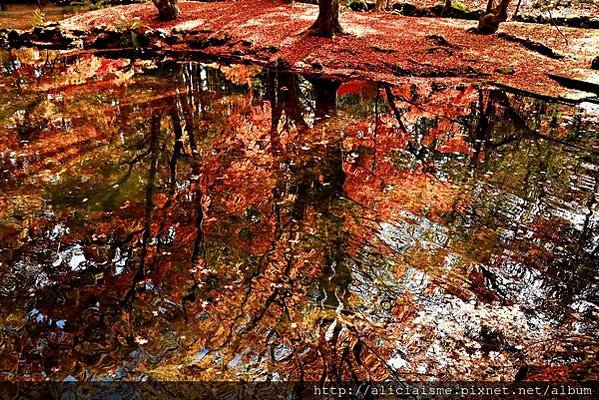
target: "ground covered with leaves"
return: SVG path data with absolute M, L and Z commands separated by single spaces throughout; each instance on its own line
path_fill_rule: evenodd
M 158 21 L 155 8 L 150 4 L 139 4 L 103 9 L 75 16 L 45 30 L 22 35 L 4 33 L 4 46 L 25 45 L 97 48 L 142 47 L 147 51 L 172 52 L 187 52 L 192 58 L 206 54 L 268 65 L 284 65 L 296 71 L 333 76 L 360 77 L 398 83 L 406 76 L 428 78 L 457 78 L 484 83 L 496 83 L 546 95 L 577 97 L 589 95 L 563 87 L 552 75 L 566 76 L 566 87 L 580 87 L 580 81 L 587 91 L 597 90 L 598 73 L 590 69 L 592 59 L 599 53 L 599 31 L 595 30 L 520 23 L 502 23 L 499 35 L 477 35 L 465 31 L 476 24 L 472 21 L 443 18 L 412 18 L 390 13 L 367 13 L 343 12 L 340 18 L 347 34 L 331 39 L 312 37 L 305 32 L 317 15 L 317 6 L 297 3 L 289 4 L 276 1 L 243 0 L 234 2 L 181 2 L 182 16 L 173 22 Z

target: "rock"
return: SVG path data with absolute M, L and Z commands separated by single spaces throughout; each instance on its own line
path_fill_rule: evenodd
M 31 33 L 30 38 L 31 43 L 39 47 L 64 49 L 69 47 L 74 39 L 73 37 L 63 31 L 58 24 L 53 24 L 51 25 L 47 25 L 43 27 L 35 27 Z
M 415 6 L 411 4 L 407 3 L 395 3 L 392 8 L 396 11 L 403 15 L 410 16 L 418 16 L 421 14 L 421 10 L 419 9 Z
M 4 48 L 8 47 L 8 35 L 6 30 L 4 29 L 0 29 L 0 48 Z
M 511 67 L 501 67 L 494 70 L 497 72 L 503 74 L 509 75 L 513 75 L 515 72 L 513 68 Z
M 436 43 L 436 45 L 441 46 L 449 46 L 449 44 L 446 39 L 442 36 L 438 35 L 430 35 L 426 37 Z
M 599 28 L 599 18 L 586 16 L 575 16 L 573 17 L 567 16 L 552 18 L 541 15 L 530 15 L 522 14 L 524 15 L 519 15 L 513 20 L 519 22 L 531 23 L 548 24 L 553 24 L 559 26 L 565 26 L 577 28 L 582 28 L 595 29 Z
M 92 42 L 92 48 L 102 49 L 117 48 L 122 47 L 121 43 L 121 38 L 122 34 L 117 32 L 109 31 L 105 31 L 103 32 L 99 32 L 95 38 Z
M 191 47 L 203 49 L 205 48 L 222 46 L 226 44 L 231 41 L 231 36 L 225 33 L 221 33 L 213 36 L 205 35 L 207 34 L 201 35 L 196 35 L 193 39 L 189 40 Z
M 358 0 L 354 0 L 349 3 L 349 8 L 353 10 L 353 11 L 362 12 L 370 11 L 374 9 L 375 9 L 375 4 L 374 2 L 370 2 Z
M 0 33 L 0 42 L 5 49 L 25 47 L 30 47 L 31 45 L 30 41 L 31 33 L 27 31 L 16 30 L 12 29 L 13 30 L 3 30 Z

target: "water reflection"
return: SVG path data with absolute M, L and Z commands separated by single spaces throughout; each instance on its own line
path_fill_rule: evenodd
M 394 86 L 362 81 L 341 82 L 242 65 L 134 61 L 86 56 L 73 60 L 54 54 L 21 57 L 5 53 L 1 93 L 5 107 L 0 113 L 1 220 L 0 225 L 0 298 L 2 322 L 1 370 L 5 375 L 38 379 L 89 378 L 132 379 L 144 374 L 160 379 L 301 379 L 305 380 L 418 379 L 511 379 L 521 365 L 530 364 L 531 377 L 585 377 L 593 361 L 597 311 L 596 259 L 599 246 L 597 193 L 598 141 L 596 126 L 599 112 L 594 104 L 573 105 L 547 102 L 517 94 L 427 81 Z

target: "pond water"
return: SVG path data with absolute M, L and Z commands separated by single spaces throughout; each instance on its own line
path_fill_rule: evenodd
M 458 379 L 512 380 L 520 367 L 528 364 L 530 379 L 584 379 L 596 369 L 599 221 L 597 172 L 599 168 L 599 106 L 595 103 L 564 104 L 504 91 L 430 80 L 409 81 L 397 86 L 361 81 L 332 81 L 253 66 L 200 62 L 162 62 L 23 50 L 1 53 L 0 118 L 0 370 L 4 379 L 79 379 L 297 380 L 316 381 Z

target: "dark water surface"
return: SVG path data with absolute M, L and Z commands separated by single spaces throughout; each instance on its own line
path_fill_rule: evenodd
M 522 365 L 530 365 L 529 375 L 536 379 L 585 379 L 597 370 L 599 213 L 597 179 L 599 167 L 599 105 L 552 103 L 500 90 L 419 80 L 393 87 L 373 82 L 333 82 L 253 66 L 137 61 L 21 50 L 1 53 L 0 106 L 0 369 L 3 379 L 138 379 L 261 380 L 510 379 Z

